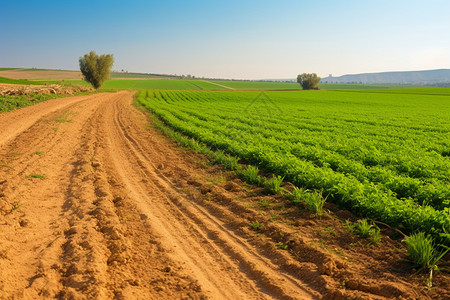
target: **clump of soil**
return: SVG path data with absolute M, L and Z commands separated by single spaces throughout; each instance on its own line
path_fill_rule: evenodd
M 57 84 L 35 85 L 27 85 L 5 84 L 0 84 L 0 95 L 5 96 L 13 96 L 35 94 L 54 94 L 71 95 L 82 92 L 86 92 L 93 91 L 93 88 L 79 85 L 75 85 L 65 86 Z

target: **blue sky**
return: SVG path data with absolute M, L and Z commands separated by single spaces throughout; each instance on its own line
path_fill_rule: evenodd
M 190 74 L 207 77 L 260 79 L 265 78 L 294 78 L 299 73 L 314 72 L 322 76 L 356 73 L 450 68 L 450 1 L 444 0 L 312 1 L 234 1 L 143 1 L 137 0 L 119 1 L 113 0 L 47 1 L 12 1 L 0 0 L 0 67 L 27 67 L 69 69 L 78 70 L 78 58 L 91 50 L 101 53 L 113 53 L 115 58 L 114 70 L 171 74 Z

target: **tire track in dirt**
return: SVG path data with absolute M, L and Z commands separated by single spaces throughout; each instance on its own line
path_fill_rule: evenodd
M 301 298 L 310 298 L 314 293 L 299 280 L 291 276 L 279 272 L 278 267 L 260 255 L 249 245 L 207 212 L 184 196 L 161 174 L 155 172 L 160 161 L 152 157 L 153 152 L 143 148 L 137 140 L 129 134 L 127 129 L 132 125 L 125 125 L 123 119 L 125 114 L 116 114 L 114 120 L 115 126 L 111 125 L 107 128 L 119 129 L 116 134 L 122 139 L 121 144 L 117 144 L 113 149 L 124 149 L 128 148 L 131 153 L 116 160 L 116 164 L 124 165 L 118 171 L 122 176 L 128 187 L 142 195 L 138 204 L 148 217 L 149 222 L 153 222 L 152 227 L 159 229 L 162 243 L 166 244 L 168 249 L 173 249 L 173 260 L 181 260 L 188 265 L 194 277 L 200 278 L 207 291 L 215 298 L 236 298 L 261 297 L 265 294 L 278 298 L 290 298 L 294 295 Z M 126 178 L 136 178 L 129 171 L 135 163 L 140 166 L 142 175 L 136 177 L 141 178 L 148 178 L 145 183 L 132 183 Z M 235 273 L 234 278 L 229 277 L 229 273 Z M 118 107 L 116 112 L 123 110 Z M 117 103 L 118 106 L 124 103 Z M 128 164 L 123 164 L 128 160 Z
M 69 183 L 74 145 L 78 144 L 80 130 L 88 115 L 87 111 L 94 110 L 100 103 L 108 100 L 112 95 L 99 95 L 94 95 L 51 100 L 26 109 L 0 115 L 0 123 L 9 124 L 1 134 L 0 153 L 2 160 L 1 177 L 7 181 L 1 186 L 0 209 L 2 216 L 0 239 L 0 249 L 4 259 L 0 261 L 0 297 L 34 299 L 40 297 L 50 297 L 59 293 L 60 262 L 61 248 L 64 242 L 64 231 L 67 227 L 67 220 L 61 217 L 66 190 Z M 43 178 L 30 178 L 29 174 L 41 176 Z

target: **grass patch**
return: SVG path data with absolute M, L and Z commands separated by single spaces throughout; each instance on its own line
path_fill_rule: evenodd
M 272 178 L 266 180 L 265 183 L 265 191 L 270 194 L 276 194 L 280 192 L 281 190 L 281 185 L 283 181 L 284 177 L 274 175 Z
M 370 237 L 375 244 L 379 245 L 381 241 L 381 237 L 380 228 L 373 223 L 373 221 L 369 222 L 367 219 L 363 219 L 354 224 L 347 223 L 348 228 L 349 228 L 352 233 L 353 234 L 358 235 L 364 238 L 368 238 Z
M 26 177 L 31 178 L 37 178 L 43 180 L 45 179 L 45 175 L 41 174 L 31 174 Z
M 49 94 L 50 95 L 42 94 L 32 94 L 28 95 L 6 96 L 0 96 L 0 112 L 6 112 L 14 110 L 20 108 L 29 106 L 48 100 L 66 96 L 67 95 Z
M 4 167 L 10 169 L 12 169 L 12 167 L 6 163 L 2 161 L 0 161 L 0 167 Z
M 304 200 L 306 204 L 306 208 L 310 211 L 318 215 L 322 214 L 323 210 L 323 206 L 327 198 L 323 198 L 322 193 L 318 191 L 313 191 L 315 192 L 309 192 L 305 194 L 306 196 Z
M 72 121 L 73 120 L 69 118 L 74 115 L 76 113 L 68 111 L 70 112 L 66 112 L 57 117 L 56 116 L 53 120 L 59 123 L 71 123 Z
M 8 156 L 17 156 L 23 154 L 21 153 L 15 152 L 11 152 L 6 155 Z
M 262 199 L 259 201 L 259 205 L 264 208 L 267 209 L 270 207 L 270 201 L 266 199 Z
M 246 169 L 243 169 L 237 170 L 237 174 L 246 182 L 250 184 L 253 184 L 260 185 L 264 182 L 263 178 L 258 175 L 259 173 L 259 169 L 258 167 L 249 165 Z
M 288 247 L 290 247 L 286 244 L 282 243 L 278 243 L 276 244 L 275 245 L 275 246 L 283 250 L 288 250 Z
M 253 230 L 258 230 L 262 228 L 263 226 L 263 224 L 262 224 L 257 221 L 256 221 L 251 224 L 251 228 L 255 229 Z
M 12 203 L 12 211 L 18 210 L 22 205 L 23 207 L 23 203 L 21 203 L 17 201 L 16 201 Z
M 408 248 L 408 254 L 411 262 L 421 270 L 429 270 L 429 276 L 427 279 L 427 285 L 430 289 L 432 287 L 433 271 L 439 271 L 438 263 L 441 259 L 450 249 L 450 248 L 446 246 L 441 246 L 445 249 L 441 251 L 436 250 L 433 240 L 430 236 L 425 235 L 422 231 L 411 235 L 406 239 L 406 243 Z

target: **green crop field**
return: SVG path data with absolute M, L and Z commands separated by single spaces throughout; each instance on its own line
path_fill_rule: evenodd
M 105 82 L 102 88 L 107 89 L 163 89 L 186 90 L 195 90 L 200 89 L 198 85 L 199 83 L 195 80 L 178 80 L 180 79 L 168 80 L 163 79 L 135 80 L 130 79 L 128 80 L 110 80 Z
M 299 89 L 301 88 L 298 83 L 288 82 L 272 82 L 250 81 L 234 81 L 222 80 L 224 81 L 218 80 L 212 80 L 211 82 L 215 83 L 235 89 Z
M 47 82 L 43 81 L 33 81 L 22 79 L 13 79 L 2 77 L 0 77 L 0 83 L 14 84 L 31 85 L 43 85 Z
M 119 78 L 134 79 L 177 79 L 173 76 L 167 75 L 151 74 L 131 73 L 111 72 L 110 77 L 113 79 Z
M 324 83 L 320 83 L 319 86 L 320 89 L 334 90 L 349 89 L 361 89 L 365 90 L 384 89 L 408 89 L 415 88 L 415 86 L 407 85 L 396 85 L 368 84 L 346 84 Z
M 4 96 L 0 95 L 0 113 L 11 111 L 16 109 L 29 106 L 34 105 L 41 102 L 57 98 L 66 97 L 69 95 L 49 94 L 34 94 L 30 95 L 26 95 Z
M 373 93 L 396 94 L 405 94 L 428 95 L 435 95 L 450 96 L 450 88 L 395 88 L 391 88 L 389 89 L 380 89 L 360 90 L 356 89 L 350 90 L 348 91 L 354 92 Z
M 422 231 L 432 234 L 446 244 L 450 244 L 450 99 L 447 89 L 426 89 L 438 95 L 426 95 L 414 93 L 398 94 L 343 91 L 274 91 L 264 92 L 242 91 L 142 91 L 138 93 L 138 100 L 172 128 L 207 145 L 213 149 L 219 149 L 267 172 L 279 175 L 299 187 L 320 191 L 327 199 L 349 209 L 360 216 L 373 218 L 409 232 Z
M 274 82 L 252 81 L 217 80 L 185 79 L 180 79 L 164 75 L 152 74 L 126 73 L 111 72 L 111 79 L 107 81 L 102 85 L 101 89 L 156 89 L 179 90 L 230 90 L 234 89 L 239 90 L 297 90 L 301 88 L 298 83 L 290 82 Z M 353 84 L 336 84 L 324 83 L 319 85 L 320 89 L 334 90 L 349 89 L 364 90 L 368 89 L 373 90 L 378 89 L 382 92 L 387 89 L 410 89 L 412 86 L 390 85 L 375 85 Z M 90 86 L 86 81 L 74 79 L 64 79 L 59 80 L 55 79 L 21 79 L 19 80 L 0 77 L 0 83 L 27 84 L 35 84 L 39 85 L 46 84 L 61 84 L 62 82 Z M 31 69 L 0 68 L 0 71 L 14 70 L 23 71 L 59 71 L 57 70 Z M 427 88 L 421 88 L 424 90 L 434 90 Z M 400 90 L 399 93 L 404 93 Z
M 6 68 L 2 67 L 1 69 L 0 67 L 0 71 L 17 70 L 16 69 L 18 68 Z

